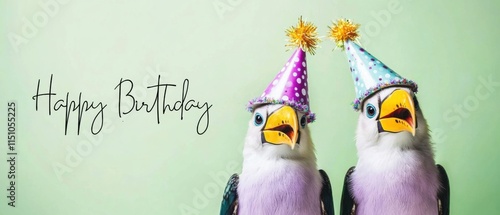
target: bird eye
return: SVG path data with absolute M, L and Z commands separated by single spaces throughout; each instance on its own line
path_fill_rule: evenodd
M 263 118 L 261 114 L 260 113 L 256 113 L 255 115 L 254 124 L 257 126 L 261 125 L 263 122 Z
M 374 117 L 376 113 L 376 109 L 375 106 L 369 103 L 366 107 L 366 113 L 367 117 L 371 119 L 372 118 Z
M 300 123 L 302 127 L 303 128 L 304 128 L 307 122 L 306 116 L 304 114 L 301 118 Z

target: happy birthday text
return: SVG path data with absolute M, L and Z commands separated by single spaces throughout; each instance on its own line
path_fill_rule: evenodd
M 130 79 L 121 78 L 118 83 L 112 89 L 116 91 L 118 101 L 117 112 L 119 118 L 132 114 L 140 112 L 148 114 L 154 114 L 156 119 L 157 125 L 161 123 L 162 116 L 169 112 L 174 112 L 178 113 L 179 119 L 184 120 L 185 115 L 195 111 L 198 115 L 198 121 L 196 127 L 197 134 L 202 135 L 207 131 L 210 123 L 209 113 L 210 109 L 213 105 L 205 101 L 199 101 L 189 97 L 189 90 L 190 82 L 188 78 L 184 79 L 180 92 L 179 92 L 177 84 L 162 82 L 159 74 L 155 84 L 146 87 L 147 93 L 152 93 L 155 95 L 152 101 L 140 101 L 135 94 L 134 82 Z M 71 123 L 76 123 L 76 132 L 79 136 L 82 125 L 84 117 L 88 117 L 92 120 L 89 126 L 90 132 L 95 135 L 99 134 L 103 128 L 104 122 L 104 118 L 108 105 L 101 101 L 90 101 L 85 99 L 82 92 L 79 92 L 75 100 L 70 92 L 66 92 L 62 95 L 55 90 L 53 80 L 54 78 L 52 74 L 48 83 L 48 87 L 41 87 L 41 78 L 37 82 L 36 93 L 32 98 L 35 102 L 35 110 L 39 111 L 44 109 L 41 104 L 40 100 L 45 100 L 46 104 L 45 109 L 50 117 L 54 113 L 63 112 L 64 116 L 64 134 L 68 135 L 68 125 Z M 180 94 L 180 99 L 171 99 L 170 95 Z

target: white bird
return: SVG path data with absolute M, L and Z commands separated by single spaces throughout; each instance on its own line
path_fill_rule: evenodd
M 243 155 L 244 159 L 242 173 L 239 177 L 237 188 L 232 194 L 237 194 L 237 214 L 242 215 L 268 214 L 277 215 L 310 215 L 333 214 L 333 201 L 329 179 L 324 171 L 317 169 L 314 147 L 307 124 L 305 115 L 286 105 L 274 104 L 276 105 L 266 105 L 256 108 L 248 125 L 248 130 L 244 146 Z M 229 182 L 227 190 L 232 190 Z M 232 195 L 230 191 L 226 196 Z
M 307 124 L 314 121 L 315 115 L 310 111 L 307 80 L 308 74 L 305 49 L 313 54 L 315 46 L 318 41 L 315 27 L 309 22 L 305 22 L 300 18 L 297 27 L 292 27 L 286 31 L 293 45 L 298 47 L 283 68 L 275 77 L 260 97 L 250 101 L 247 107 L 252 114 L 244 144 L 243 157 L 243 166 L 241 175 L 234 174 L 230 179 L 226 187 L 221 207 L 221 215 L 330 215 L 334 214 L 333 201 L 331 187 L 327 174 L 323 171 L 317 169 L 316 159 L 313 142 Z
M 433 151 L 430 139 L 429 129 L 415 94 L 418 88 L 415 82 L 402 77 L 353 41 L 358 37 L 358 25 L 348 20 L 341 19 L 330 28 L 330 37 L 335 40 L 337 46 L 346 52 L 355 89 L 356 95 L 353 106 L 356 111 L 360 111 L 356 134 L 356 144 L 358 155 L 358 161 L 356 166 L 349 169 L 345 178 L 341 204 L 341 215 L 355 214 L 360 215 L 424 215 L 449 214 L 449 184 L 447 175 L 443 167 L 435 164 Z
M 448 178 L 443 167 L 435 165 L 433 150 L 431 145 L 429 132 L 426 121 L 419 106 L 415 95 L 409 88 L 401 87 L 389 87 L 381 90 L 370 97 L 364 100 L 358 121 L 356 136 L 356 145 L 359 159 L 357 165 L 348 171 L 344 184 L 341 207 L 341 214 L 374 215 L 398 215 L 402 214 L 411 215 L 449 214 L 449 191 Z

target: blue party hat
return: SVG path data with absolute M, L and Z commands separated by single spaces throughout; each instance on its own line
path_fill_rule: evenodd
M 416 83 L 401 76 L 395 72 L 363 48 L 352 40 L 358 38 L 357 29 L 360 25 L 353 24 L 347 20 L 339 20 L 339 22 L 332 27 L 330 36 L 334 39 L 339 47 L 345 50 L 350 67 L 352 78 L 354 82 L 356 97 L 353 103 L 353 108 L 358 111 L 363 100 L 380 90 L 388 87 L 401 86 L 407 87 L 416 92 L 417 92 L 418 87 Z

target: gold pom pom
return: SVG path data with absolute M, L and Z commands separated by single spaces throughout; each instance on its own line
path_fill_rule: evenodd
M 359 27 L 359 24 L 355 24 L 353 23 L 349 20 L 343 19 L 339 19 L 336 24 L 335 21 L 332 26 L 330 28 L 330 32 L 329 37 L 334 40 L 337 46 L 343 50 L 344 48 L 344 43 L 348 40 L 352 40 L 350 41 L 356 40 L 359 36 L 358 32 L 357 31 Z
M 299 21 L 297 26 L 293 26 L 286 30 L 286 33 L 289 38 L 289 43 L 285 46 L 299 47 L 308 52 L 314 55 L 316 47 L 319 41 L 316 30 L 318 28 L 310 22 L 304 22 L 300 16 Z

